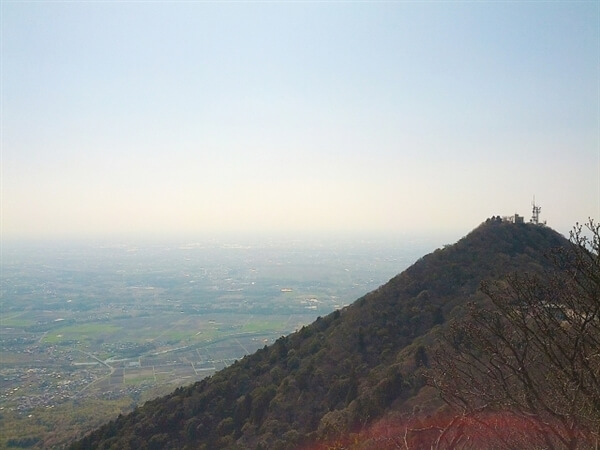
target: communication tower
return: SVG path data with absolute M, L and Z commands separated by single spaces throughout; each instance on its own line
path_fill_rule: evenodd
M 535 200 L 535 196 L 533 197 L 532 206 L 532 215 L 531 222 L 534 224 L 538 225 L 539 223 L 539 217 L 541 210 L 541 206 L 536 205 Z

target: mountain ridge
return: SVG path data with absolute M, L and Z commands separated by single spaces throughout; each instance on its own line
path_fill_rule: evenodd
M 485 302 L 485 297 L 478 288 L 484 279 L 497 279 L 513 271 L 535 272 L 544 270 L 549 264 L 545 255 L 554 248 L 568 245 L 568 240 L 550 228 L 531 224 L 514 224 L 492 217 L 457 242 L 428 254 L 378 288 L 341 310 L 336 311 L 240 360 L 211 377 L 150 402 L 96 430 L 70 448 L 293 448 L 324 440 L 330 440 L 359 429 L 386 415 L 410 414 L 416 405 L 423 412 L 435 410 L 440 404 L 425 384 L 424 373 L 435 338 L 451 321 L 460 319 L 468 302 Z

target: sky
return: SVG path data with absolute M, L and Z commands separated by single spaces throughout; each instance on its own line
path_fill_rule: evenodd
M 3 1 L 1 5 L 1 225 L 2 239 L 85 238 L 119 236 L 166 237 L 246 233 L 287 234 L 326 233 L 344 235 L 439 233 L 460 237 L 491 216 L 519 213 L 530 219 L 533 195 L 542 209 L 540 218 L 564 234 L 577 222 L 600 218 L 600 3 L 596 1 L 433 1 L 429 2 L 309 1 L 280 2 L 110 1 Z

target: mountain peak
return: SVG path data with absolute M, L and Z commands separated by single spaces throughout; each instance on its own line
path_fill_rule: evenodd
M 387 283 L 341 310 L 336 311 L 248 356 L 209 378 L 186 388 L 180 388 L 170 395 L 147 403 L 133 412 L 106 425 L 74 445 L 73 448 L 107 447 L 206 448 L 293 448 L 355 430 L 386 414 L 401 414 L 411 408 L 417 397 L 421 408 L 436 407 L 436 399 L 425 389 L 422 369 L 428 365 L 428 348 L 449 321 L 461 316 L 467 301 L 482 301 L 480 281 L 499 278 L 513 271 L 538 271 L 549 265 L 546 255 L 552 248 L 568 245 L 568 241 L 549 227 L 532 224 L 515 223 L 491 217 L 457 242 L 426 255 Z

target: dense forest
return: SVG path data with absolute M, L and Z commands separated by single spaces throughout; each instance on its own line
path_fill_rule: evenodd
M 514 273 L 534 277 L 539 282 L 557 271 L 557 254 L 567 254 L 576 244 L 582 249 L 588 242 L 578 234 L 579 241 L 574 244 L 548 227 L 530 224 L 514 224 L 495 217 L 488 220 L 459 241 L 425 256 L 384 285 L 341 310 L 336 311 L 240 360 L 209 378 L 147 403 L 125 416 L 121 416 L 72 445 L 73 449 L 249 448 L 253 449 L 326 448 L 479 448 L 476 439 L 464 440 L 465 430 L 512 426 L 523 421 L 517 415 L 503 416 L 501 424 L 496 413 L 504 406 L 507 410 L 527 413 L 526 408 L 516 409 L 518 405 L 498 401 L 490 411 L 460 395 L 460 383 L 453 384 L 447 375 L 460 378 L 464 368 L 446 356 L 470 349 L 466 337 L 476 343 L 477 334 L 468 335 L 465 325 L 477 318 L 486 323 L 482 312 L 501 310 L 507 297 L 499 295 Z M 489 346 L 498 345 L 503 335 L 486 340 L 480 335 L 482 345 L 469 355 L 489 363 L 496 359 L 483 357 Z M 544 447 L 575 448 L 592 435 L 583 430 L 577 439 L 545 442 Z M 589 364 L 590 376 L 599 375 L 597 360 Z M 585 317 L 592 324 L 598 323 L 598 310 L 592 308 L 593 318 Z M 568 422 L 575 428 L 589 427 L 587 422 Z M 525 309 L 519 304 L 513 309 L 506 309 L 508 315 Z M 590 294 L 591 302 L 598 301 L 597 290 Z M 498 442 L 518 447 L 518 443 L 504 442 L 500 435 Z M 593 247 L 588 254 L 597 262 Z M 402 433 L 396 424 L 405 424 Z M 486 381 L 478 379 L 483 390 Z M 526 322 L 531 315 L 522 314 Z

